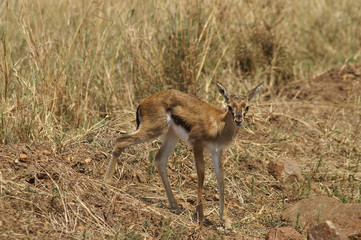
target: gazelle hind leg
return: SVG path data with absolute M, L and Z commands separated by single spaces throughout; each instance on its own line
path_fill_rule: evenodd
M 117 161 L 117 157 L 116 157 L 112 154 L 111 158 L 108 164 L 106 172 L 104 178 L 104 183 L 107 184 L 111 185 L 112 183 L 112 177 L 114 174 Z
M 146 141 L 153 138 L 158 137 L 148 134 L 149 131 L 138 129 L 137 131 L 131 134 L 122 136 L 117 139 L 112 154 L 111 158 L 107 167 L 107 169 L 104 178 L 104 183 L 107 184 L 112 184 L 112 178 L 114 174 L 115 170 L 116 164 L 120 155 L 123 150 L 124 149 L 132 145 L 138 144 Z
M 163 140 L 162 145 L 156 156 L 156 166 L 166 192 L 168 200 L 172 209 L 179 211 L 178 205 L 176 201 L 172 192 L 167 173 L 166 166 L 168 158 L 173 151 L 178 141 L 178 137 L 170 130 L 164 137 Z

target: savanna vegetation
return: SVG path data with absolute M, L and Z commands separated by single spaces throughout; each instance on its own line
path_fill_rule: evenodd
M 278 219 L 281 211 L 293 202 L 310 196 L 325 195 L 334 197 L 343 202 L 361 203 L 361 135 L 361 66 L 361 1 L 347 0 L 294 1 L 278 0 L 270 1 L 224 0 L 136 1 L 5 0 L 0 2 L 0 207 L 2 213 L 0 217 L 0 236 L 10 239 L 60 238 L 67 239 L 219 239 L 262 238 L 271 227 L 286 225 Z M 154 156 L 160 144 L 159 140 L 129 148 L 121 158 L 114 187 L 103 188 L 101 181 L 112 147 L 112 141 L 119 133 L 132 131 L 135 126 L 135 109 L 141 99 L 155 92 L 170 88 L 182 90 L 222 108 L 223 100 L 215 89 L 215 81 L 219 81 L 229 89 L 245 93 L 258 83 L 264 82 L 265 87 L 254 102 L 246 124 L 242 129 L 235 144 L 225 153 L 226 193 L 235 232 L 229 234 L 219 229 L 218 202 L 213 199 L 217 189 L 211 161 L 207 159 L 208 163 L 205 194 L 208 224 L 200 227 L 194 218 L 196 194 L 191 149 L 181 142 L 169 162 L 170 177 L 176 197 L 186 210 L 179 216 L 169 210 L 164 190 L 154 167 Z M 280 182 L 267 173 L 266 165 L 270 160 L 288 156 L 299 163 L 305 180 L 296 182 Z M 293 226 L 303 234 L 303 226 Z

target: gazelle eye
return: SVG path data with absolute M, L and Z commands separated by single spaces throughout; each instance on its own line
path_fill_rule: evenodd
M 228 106 L 228 110 L 233 113 L 233 110 L 231 106 Z
M 247 106 L 244 111 L 243 115 L 245 116 L 249 109 L 249 106 Z

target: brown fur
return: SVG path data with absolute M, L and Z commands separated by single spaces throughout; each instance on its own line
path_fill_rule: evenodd
M 186 140 L 193 148 L 198 179 L 198 193 L 197 210 L 199 221 L 202 221 L 204 217 L 203 212 L 202 195 L 205 169 L 203 155 L 204 148 L 206 148 L 211 152 L 215 166 L 220 199 L 220 212 L 221 218 L 224 222 L 226 229 L 231 229 L 231 225 L 226 213 L 224 198 L 223 167 L 221 159 L 222 151 L 231 143 L 239 128 L 243 124 L 247 109 L 249 100 L 253 98 L 262 88 L 262 84 L 260 84 L 249 92 L 248 96 L 235 94 L 228 95 L 227 91 L 221 84 L 217 83 L 218 90 L 224 97 L 228 106 L 228 110 L 224 111 L 211 105 L 188 94 L 175 90 L 168 90 L 156 93 L 144 99 L 140 104 L 137 110 L 137 118 L 138 130 L 132 134 L 125 135 L 117 139 L 115 147 L 105 175 L 104 182 L 110 185 L 114 173 L 117 159 L 123 149 L 131 145 L 137 144 L 161 136 L 163 137 L 163 144 L 156 156 L 156 165 L 166 191 L 169 202 L 173 209 L 178 209 L 178 205 L 171 190 L 166 171 L 166 163 L 168 158 L 182 134 L 178 127 L 181 127 L 188 138 Z

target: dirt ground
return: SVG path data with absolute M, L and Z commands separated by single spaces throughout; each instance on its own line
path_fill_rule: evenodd
M 205 214 L 208 221 L 200 226 L 195 219 L 196 182 L 191 149 L 181 142 L 168 162 L 168 171 L 175 197 L 184 210 L 179 216 L 171 211 L 160 179 L 155 169 L 154 158 L 161 142 L 157 140 L 127 149 L 120 158 L 113 187 L 102 185 L 102 180 L 112 147 L 112 140 L 123 131 L 133 131 L 135 124 L 134 111 L 123 112 L 100 127 L 64 145 L 54 145 L 42 142 L 24 143 L 0 146 L 0 239 L 264 239 L 264 235 L 273 227 L 288 225 L 280 220 L 280 213 L 297 200 L 319 195 L 332 196 L 343 202 L 361 203 L 361 136 L 361 65 L 350 65 L 340 69 L 332 69 L 312 79 L 292 82 L 281 90 L 278 96 L 261 96 L 250 110 L 246 126 L 240 131 L 236 142 L 224 155 L 226 182 L 225 192 L 228 205 L 229 216 L 233 223 L 234 232 L 224 231 L 218 214 L 217 187 L 214 171 L 210 158 L 206 158 L 207 163 L 205 185 Z M 302 182 L 278 181 L 267 173 L 267 162 L 280 157 L 289 157 L 298 163 L 305 178 Z M 307 230 L 301 226 L 292 226 L 305 235 Z

